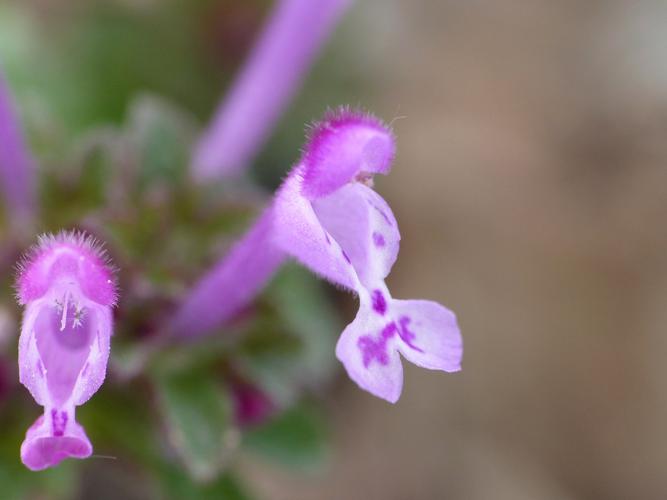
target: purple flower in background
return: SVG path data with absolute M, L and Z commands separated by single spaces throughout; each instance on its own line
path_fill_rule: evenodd
M 1 72 L 0 73 L 0 187 L 8 209 L 11 213 L 11 220 L 15 225 L 20 226 L 31 216 L 34 210 L 34 161 L 24 141 L 22 132 L 11 97 L 9 89 Z
M 193 173 L 196 180 L 202 181 L 236 173 L 246 167 L 266 139 L 276 122 L 298 88 L 310 65 L 351 0 L 279 0 L 274 9 L 248 60 L 237 77 L 195 149 L 192 161 Z
M 251 427 L 260 424 L 269 418 L 276 410 L 275 405 L 268 395 L 257 387 L 249 383 L 239 382 L 234 382 L 231 387 L 231 392 L 235 408 L 235 419 L 237 424 L 244 428 Z
M 44 407 L 44 412 L 29 429 L 21 448 L 21 460 L 30 469 L 39 470 L 56 465 L 67 457 L 86 458 L 92 454 L 92 446 L 83 429 L 75 420 L 75 407 L 84 403 L 95 393 L 104 381 L 112 331 L 112 308 L 116 301 L 116 290 L 112 270 L 100 245 L 91 238 L 81 233 L 64 232 L 54 236 L 41 236 L 37 246 L 31 250 L 20 267 L 17 280 L 18 300 L 25 307 L 19 343 L 19 367 L 21 383 L 26 386 L 37 403 Z
M 356 319 L 343 331 L 335 351 L 352 379 L 364 389 L 391 402 L 398 401 L 402 387 L 402 367 L 399 354 L 419 366 L 451 372 L 460 370 L 462 342 L 454 314 L 439 304 L 429 301 L 392 299 L 384 281 L 397 257 L 400 237 L 397 223 L 389 206 L 372 188 L 372 175 L 388 173 L 395 151 L 394 139 L 388 128 L 374 117 L 346 109 L 328 115 L 313 129 L 301 161 L 295 166 L 258 222 L 232 250 L 195 288 L 177 315 L 175 325 L 182 335 L 198 335 L 230 318 L 253 298 L 287 256 L 293 257 L 319 275 L 358 294 L 360 306 Z

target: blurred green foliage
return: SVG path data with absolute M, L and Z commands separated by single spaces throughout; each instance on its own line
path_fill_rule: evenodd
M 281 415 L 264 425 L 246 433 L 244 437 L 244 445 L 250 450 L 266 457 L 280 464 L 308 470 L 316 468 L 320 465 L 327 454 L 326 439 L 326 430 L 323 424 L 322 416 L 312 407 L 303 405 L 298 405 L 286 411 Z
M 119 123 L 125 114 L 127 104 L 137 92 L 155 93 L 180 103 L 203 118 L 207 117 L 220 94 L 223 82 L 231 77 L 231 69 L 211 64 L 211 47 L 207 46 L 206 21 L 215 11 L 216 2 L 203 0 L 185 2 L 172 0 L 150 3 L 93 0 L 61 2 L 56 5 L 42 4 L 28 10 L 13 1 L 0 5 L 0 56 L 6 71 L 23 97 L 32 97 L 63 125 L 67 133 L 78 133 L 101 123 Z M 257 14 L 261 16 L 261 8 L 257 4 Z

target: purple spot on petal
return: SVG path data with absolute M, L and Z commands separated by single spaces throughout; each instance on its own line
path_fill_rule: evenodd
M 331 245 L 331 240 L 328 234 L 328 233 L 325 232 L 325 239 L 327 244 L 330 245 Z
M 384 210 L 383 210 L 373 203 L 369 202 L 374 209 L 383 217 L 386 222 L 390 227 L 393 226 L 393 225 L 390 219 Z
M 377 232 L 373 232 L 373 235 L 372 235 L 375 246 L 380 247 L 384 247 L 386 242 L 385 241 L 384 237 L 381 233 Z
M 51 409 L 52 427 L 52 432 L 53 436 L 59 437 L 64 435 L 65 428 L 67 424 L 68 417 L 66 412 L 62 411 L 60 415 L 56 409 Z
M 410 330 L 409 330 L 408 326 L 411 321 L 411 317 L 403 316 L 399 318 L 399 335 L 402 340 L 411 348 L 416 351 L 424 353 L 424 351 L 420 348 L 412 343 L 416 338 L 416 334 Z
M 342 254 L 346 261 L 350 264 L 351 264 L 351 261 L 349 257 L 345 251 L 343 250 L 342 249 Z
M 381 315 L 385 315 L 387 308 L 387 304 L 385 298 L 380 290 L 374 290 L 372 296 L 372 306 L 375 311 Z
M 362 360 L 365 368 L 368 368 L 372 361 L 375 360 L 381 365 L 387 365 L 389 362 L 389 356 L 387 350 L 387 343 L 389 339 L 393 337 L 396 331 L 396 324 L 393 321 L 385 326 L 381 332 L 378 340 L 374 340 L 370 335 L 365 335 L 360 337 L 357 344 L 362 354 Z

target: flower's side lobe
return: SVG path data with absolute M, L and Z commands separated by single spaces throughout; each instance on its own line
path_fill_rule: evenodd
M 75 407 L 84 403 L 99 389 L 105 378 L 112 331 L 112 310 L 117 297 L 113 271 L 101 247 L 91 238 L 81 233 L 64 232 L 54 236 L 43 236 L 19 266 L 17 281 L 18 302 L 25 307 L 19 343 L 19 371 L 21 383 L 26 386 L 37 403 L 44 407 L 44 412 L 30 428 L 21 447 L 21 458 L 25 465 L 32 470 L 40 470 L 56 465 L 67 457 L 86 458 L 92 453 L 92 446 L 83 429 L 75 420 Z
M 352 0 L 278 0 L 274 9 L 247 62 L 240 72 L 197 146 L 192 161 L 193 177 L 199 181 L 218 178 L 237 173 L 248 165 L 274 126 L 276 122 L 298 88 L 310 65 L 339 19 Z
M 34 161 L 24 141 L 20 123 L 10 94 L 10 90 L 0 70 L 0 187 L 12 221 L 19 225 L 24 223 L 32 214 L 35 208 L 34 191 Z

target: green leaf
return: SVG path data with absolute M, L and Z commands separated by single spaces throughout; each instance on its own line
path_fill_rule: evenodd
M 95 397 L 94 402 L 78 409 L 77 416 L 86 429 L 89 435 L 95 442 L 95 452 L 104 455 L 116 456 L 124 461 L 132 458 L 148 464 L 157 462 L 160 458 L 160 452 L 156 430 L 151 419 L 151 407 L 146 404 L 145 397 L 142 391 L 122 389 L 109 385 L 105 385 L 104 389 Z
M 320 414 L 310 407 L 305 405 L 298 405 L 257 428 L 247 431 L 244 436 L 243 444 L 249 450 L 262 455 L 281 464 L 301 469 L 312 470 L 318 468 L 326 457 L 328 451 L 326 426 Z
M 188 165 L 191 144 L 194 140 L 196 128 L 193 117 L 165 100 L 152 95 L 144 94 L 134 99 L 130 106 L 127 129 L 130 139 L 136 143 L 140 158 L 140 184 L 142 188 L 150 187 L 154 189 L 156 185 L 165 184 L 172 187 L 179 186 L 183 183 Z
M 300 375 L 316 384 L 331 377 L 337 365 L 334 354 L 335 343 L 342 329 L 340 318 L 324 288 L 324 284 L 302 267 L 292 264 L 280 273 L 268 291 L 268 299 L 280 313 L 287 329 L 303 341 L 305 348 L 299 367 Z
M 167 437 L 178 453 L 190 474 L 197 480 L 210 481 L 223 469 L 238 441 L 237 431 L 231 427 L 230 405 L 226 394 L 216 382 L 208 370 L 199 369 L 167 373 L 156 378 L 160 407 L 167 429 Z
M 278 275 L 267 290 L 263 299 L 270 309 L 262 318 L 260 334 L 253 330 L 244 343 L 245 349 L 242 353 L 242 365 L 248 376 L 270 395 L 279 406 L 287 407 L 299 397 L 303 389 L 321 390 L 323 384 L 332 378 L 337 365 L 334 353 L 336 339 L 342 330 L 341 323 L 320 282 L 306 271 L 295 265 L 287 265 Z
M 177 500 L 187 499 L 190 500 L 250 500 L 251 496 L 246 491 L 237 478 L 229 472 L 222 475 L 213 481 L 205 484 L 199 484 L 193 481 L 179 469 L 175 467 L 165 465 L 160 472 L 159 477 L 164 494 L 166 498 Z

